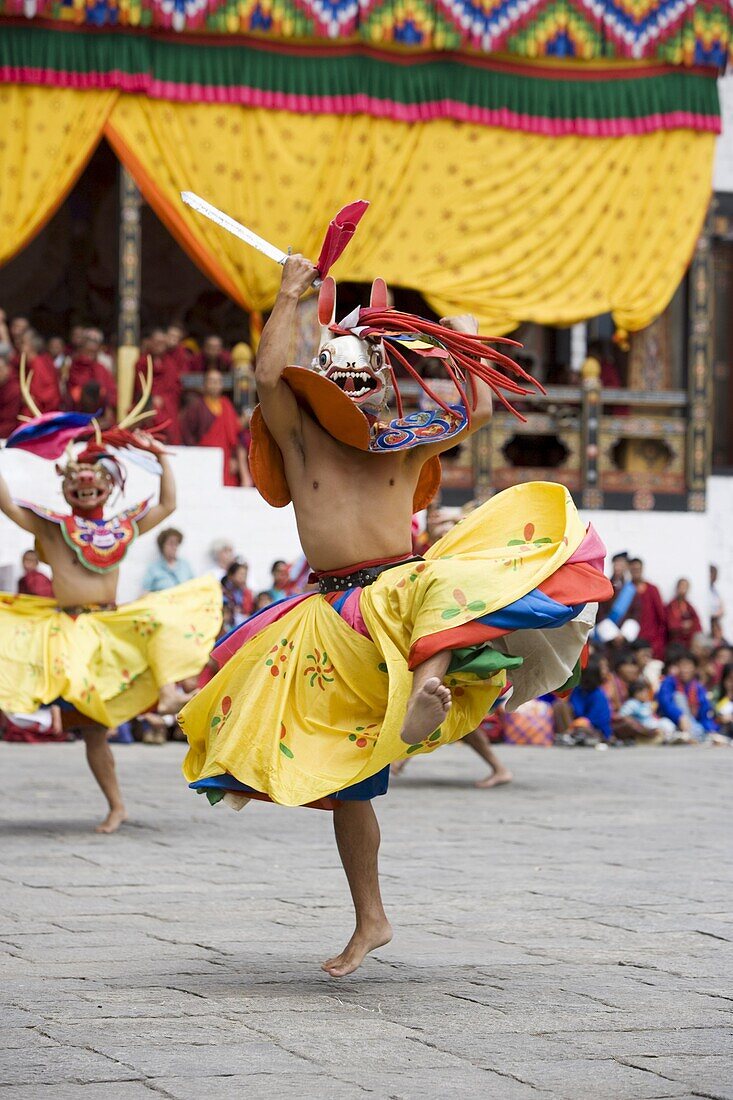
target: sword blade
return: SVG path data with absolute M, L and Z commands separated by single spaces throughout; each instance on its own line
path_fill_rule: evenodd
M 284 264 L 288 257 L 287 253 L 260 237 L 252 231 L 199 196 L 191 192 L 185 191 L 180 193 L 182 201 L 196 211 L 216 223 L 229 232 L 279 264 Z

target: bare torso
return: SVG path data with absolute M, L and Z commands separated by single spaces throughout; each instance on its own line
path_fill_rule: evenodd
M 285 470 L 292 497 L 302 546 L 310 566 L 319 571 L 338 570 L 360 562 L 411 554 L 412 501 L 422 463 L 414 451 L 383 455 L 371 454 L 338 443 L 304 413 L 303 417 L 302 450 L 294 443 L 284 451 Z
M 103 574 L 92 571 L 83 566 L 72 549 L 65 542 L 57 524 L 35 516 L 37 545 L 41 557 L 52 569 L 54 595 L 59 606 L 64 607 L 102 603 L 114 603 L 116 599 L 119 572 L 117 568 Z

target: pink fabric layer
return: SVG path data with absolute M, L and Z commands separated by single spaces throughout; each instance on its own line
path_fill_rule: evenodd
M 606 555 L 606 547 L 592 524 L 588 524 L 585 537 L 578 548 L 568 560 L 568 564 L 584 562 L 589 564 L 603 574 Z
M 263 630 L 281 619 L 291 610 L 296 607 L 306 599 L 311 598 L 309 594 L 305 594 L 272 605 L 244 623 L 235 632 L 231 634 L 212 651 L 211 656 L 221 668 L 244 644 L 254 638 Z

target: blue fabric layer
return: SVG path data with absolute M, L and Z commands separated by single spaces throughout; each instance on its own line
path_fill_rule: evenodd
M 10 448 L 22 445 L 34 440 L 57 432 L 65 429 L 82 428 L 88 427 L 95 415 L 75 412 L 60 412 L 52 414 L 47 414 L 47 418 L 38 418 L 14 430 L 6 443 L 6 447 Z
M 570 606 L 562 604 L 548 596 L 539 589 L 536 589 L 510 604 L 476 620 L 485 625 L 504 630 L 535 629 L 547 629 L 561 626 L 575 618 L 586 604 Z
M 375 775 L 333 794 L 332 797 L 345 801 L 368 801 L 375 797 L 386 794 L 389 785 L 390 769 L 388 765 Z M 243 784 L 234 777 L 227 773 L 202 779 L 189 784 L 190 788 L 202 793 L 208 790 L 232 791 L 238 793 L 260 793 L 250 786 Z

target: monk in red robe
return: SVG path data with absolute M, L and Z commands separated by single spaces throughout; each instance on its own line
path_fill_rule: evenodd
M 151 400 L 155 415 L 149 422 L 152 428 L 157 429 L 167 422 L 166 426 L 158 436 L 162 441 L 172 445 L 181 444 L 181 431 L 179 417 L 179 411 L 181 392 L 181 375 L 187 369 L 182 351 L 170 348 L 166 333 L 162 328 L 155 328 L 151 333 L 148 342 L 148 349 L 153 365 L 152 395 Z M 140 374 L 147 376 L 147 355 L 142 355 L 137 363 L 136 400 L 140 395 Z
M 18 417 L 21 412 L 23 404 L 17 373 L 13 368 L 7 355 L 0 355 L 0 439 L 6 439 L 18 425 Z
M 639 635 L 650 643 L 655 659 L 664 660 L 667 641 L 667 617 L 665 608 L 658 588 L 643 578 L 643 562 L 637 558 L 629 560 L 629 571 L 631 580 L 636 588 L 636 593 L 625 619 L 635 619 L 639 624 Z
M 96 329 L 87 329 L 80 350 L 73 355 L 67 382 L 67 402 L 71 409 L 80 409 L 84 387 L 93 382 L 99 386 L 99 399 L 106 413 L 113 413 L 117 403 L 117 387 L 113 374 L 97 359 L 102 345 L 102 334 Z
M 27 376 L 30 380 L 30 392 L 37 409 L 44 413 L 59 410 L 61 402 L 61 395 L 58 376 L 52 357 L 45 352 L 43 341 L 35 331 L 28 328 L 21 337 L 18 343 L 18 349 L 11 362 L 17 372 L 20 367 L 21 357 L 25 356 Z M 31 410 L 25 406 L 22 411 L 23 415 L 32 415 Z
M 695 635 L 702 632 L 702 626 L 698 613 L 688 599 L 690 584 L 687 579 L 681 578 L 677 583 L 675 595 L 666 608 L 667 627 L 669 643 L 679 644 L 689 651 Z
M 29 550 L 24 553 L 22 558 L 23 574 L 19 579 L 17 587 L 18 594 L 53 598 L 54 594 L 51 579 L 39 569 L 39 556 L 35 550 Z
M 229 372 L 232 368 L 232 361 L 231 354 L 224 349 L 222 338 L 217 335 L 209 335 L 204 338 L 201 352 L 191 358 L 188 370 L 192 372 L 205 372 L 210 369 L 217 369 L 224 372 Z
M 238 485 L 238 455 L 240 426 L 236 411 L 232 403 L 223 393 L 223 379 L 220 370 L 211 369 L 206 372 L 204 379 L 203 396 L 196 397 L 188 404 L 181 418 L 181 432 L 184 444 L 193 446 L 218 447 L 223 451 L 223 485 Z

